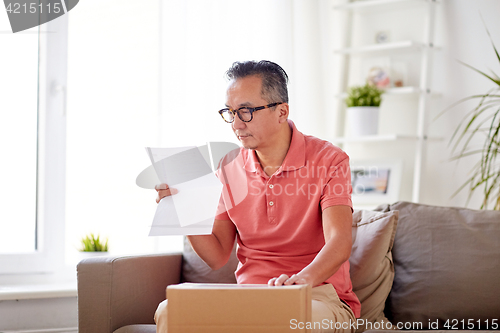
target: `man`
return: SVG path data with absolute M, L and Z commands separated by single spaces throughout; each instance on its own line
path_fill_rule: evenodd
M 243 147 L 236 156 L 227 156 L 219 170 L 218 176 L 225 185 L 211 235 L 187 236 L 193 249 L 212 269 L 219 269 L 228 261 L 236 237 L 238 244 L 237 254 L 239 261 L 236 276 L 238 283 L 266 284 L 273 286 L 300 284 L 312 285 L 312 323 L 339 322 L 350 322 L 360 315 L 360 304 L 352 289 L 349 273 L 349 259 L 352 243 L 351 234 L 352 212 L 349 158 L 343 151 L 329 143 L 311 136 L 303 135 L 288 118 L 289 112 L 287 88 L 288 77 L 284 70 L 276 64 L 268 61 L 252 62 L 235 62 L 226 74 L 229 80 L 226 98 L 226 108 L 218 111 L 227 123 L 231 123 L 232 129 Z M 158 332 L 166 332 L 166 301 L 159 305 L 155 318 Z M 158 194 L 157 201 L 176 192 L 163 184 L 157 188 Z

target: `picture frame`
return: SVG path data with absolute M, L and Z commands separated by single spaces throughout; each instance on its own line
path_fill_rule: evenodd
M 399 198 L 401 184 L 402 170 L 403 162 L 399 159 L 386 159 L 382 160 L 358 160 L 351 161 L 350 167 L 351 171 L 352 199 L 353 205 L 372 205 L 397 202 Z

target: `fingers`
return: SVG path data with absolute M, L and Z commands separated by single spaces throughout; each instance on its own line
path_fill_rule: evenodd
M 155 188 L 157 192 L 156 203 L 159 203 L 161 199 L 165 198 L 164 197 L 172 195 L 178 193 L 178 190 L 173 188 L 169 188 L 167 184 L 159 184 L 155 186 Z
M 171 188 L 173 189 L 161 190 L 159 190 L 156 198 L 156 202 L 159 203 L 159 201 L 165 197 L 173 195 L 179 192 L 177 191 L 179 190 Z
M 275 282 L 277 279 L 277 277 L 273 278 L 271 278 L 268 282 L 268 286 L 275 286 Z
M 268 286 L 279 286 L 283 285 L 285 281 L 289 279 L 289 276 L 285 274 L 283 274 L 279 276 L 280 277 L 270 279 L 268 282 Z
M 279 286 L 286 285 L 303 284 L 307 284 L 307 282 L 302 278 L 296 274 L 293 274 L 290 278 L 287 274 L 283 274 L 278 277 L 273 278 L 268 281 L 268 286 Z
M 293 274 L 291 277 L 284 282 L 284 285 L 302 284 L 306 284 L 306 280 L 298 276 L 297 274 Z
M 160 190 L 164 190 L 169 189 L 169 186 L 167 185 L 168 184 L 163 183 L 155 185 L 155 190 L 159 191 Z

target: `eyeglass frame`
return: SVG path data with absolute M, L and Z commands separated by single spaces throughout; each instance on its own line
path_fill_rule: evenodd
M 226 123 L 233 123 L 235 118 L 235 113 L 237 113 L 240 120 L 247 123 L 253 120 L 253 113 L 257 111 L 262 110 L 267 108 L 271 108 L 277 106 L 281 104 L 284 104 L 284 102 L 275 102 L 277 103 L 273 103 L 263 106 L 261 106 L 253 108 L 244 106 L 236 110 L 234 110 L 230 108 L 225 108 L 218 111 L 218 112 Z M 250 120 L 247 121 L 243 119 L 242 118 L 239 111 L 243 109 L 247 109 L 250 113 Z M 232 113 L 233 115 L 233 120 L 229 122 L 224 118 L 223 113 L 225 112 L 228 111 Z

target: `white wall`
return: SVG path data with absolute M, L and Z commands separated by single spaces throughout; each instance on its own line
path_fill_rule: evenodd
M 18 331 L 25 332 L 35 332 L 40 331 L 45 332 L 72 333 L 77 332 L 77 301 L 76 297 L 64 297 L 62 298 L 34 299 L 0 301 L 0 331 L 5 332 L 14 332 Z
M 494 70 L 499 75 L 500 67 L 481 19 L 481 14 L 492 36 L 497 48 L 500 48 L 500 21 L 497 17 L 500 13 L 500 1 L 494 0 L 446 0 L 441 3 L 437 18 L 437 44 L 442 46 L 442 50 L 436 58 L 433 74 L 436 90 L 442 91 L 442 97 L 438 104 L 434 114 L 465 97 L 476 94 L 483 94 L 493 87 L 492 83 L 473 71 L 460 64 L 457 59 L 484 71 Z M 467 192 L 462 192 L 454 198 L 449 198 L 466 179 L 469 171 L 475 163 L 477 157 L 469 158 L 458 163 L 447 160 L 451 153 L 451 149 L 446 146 L 461 118 L 476 105 L 468 103 L 459 106 L 446 113 L 436 121 L 429 124 L 430 135 L 444 136 L 445 141 L 438 144 L 430 144 L 428 154 L 422 199 L 424 203 L 455 206 L 464 206 L 467 198 Z M 481 204 L 480 196 L 475 195 L 469 204 L 469 208 L 478 208 Z

